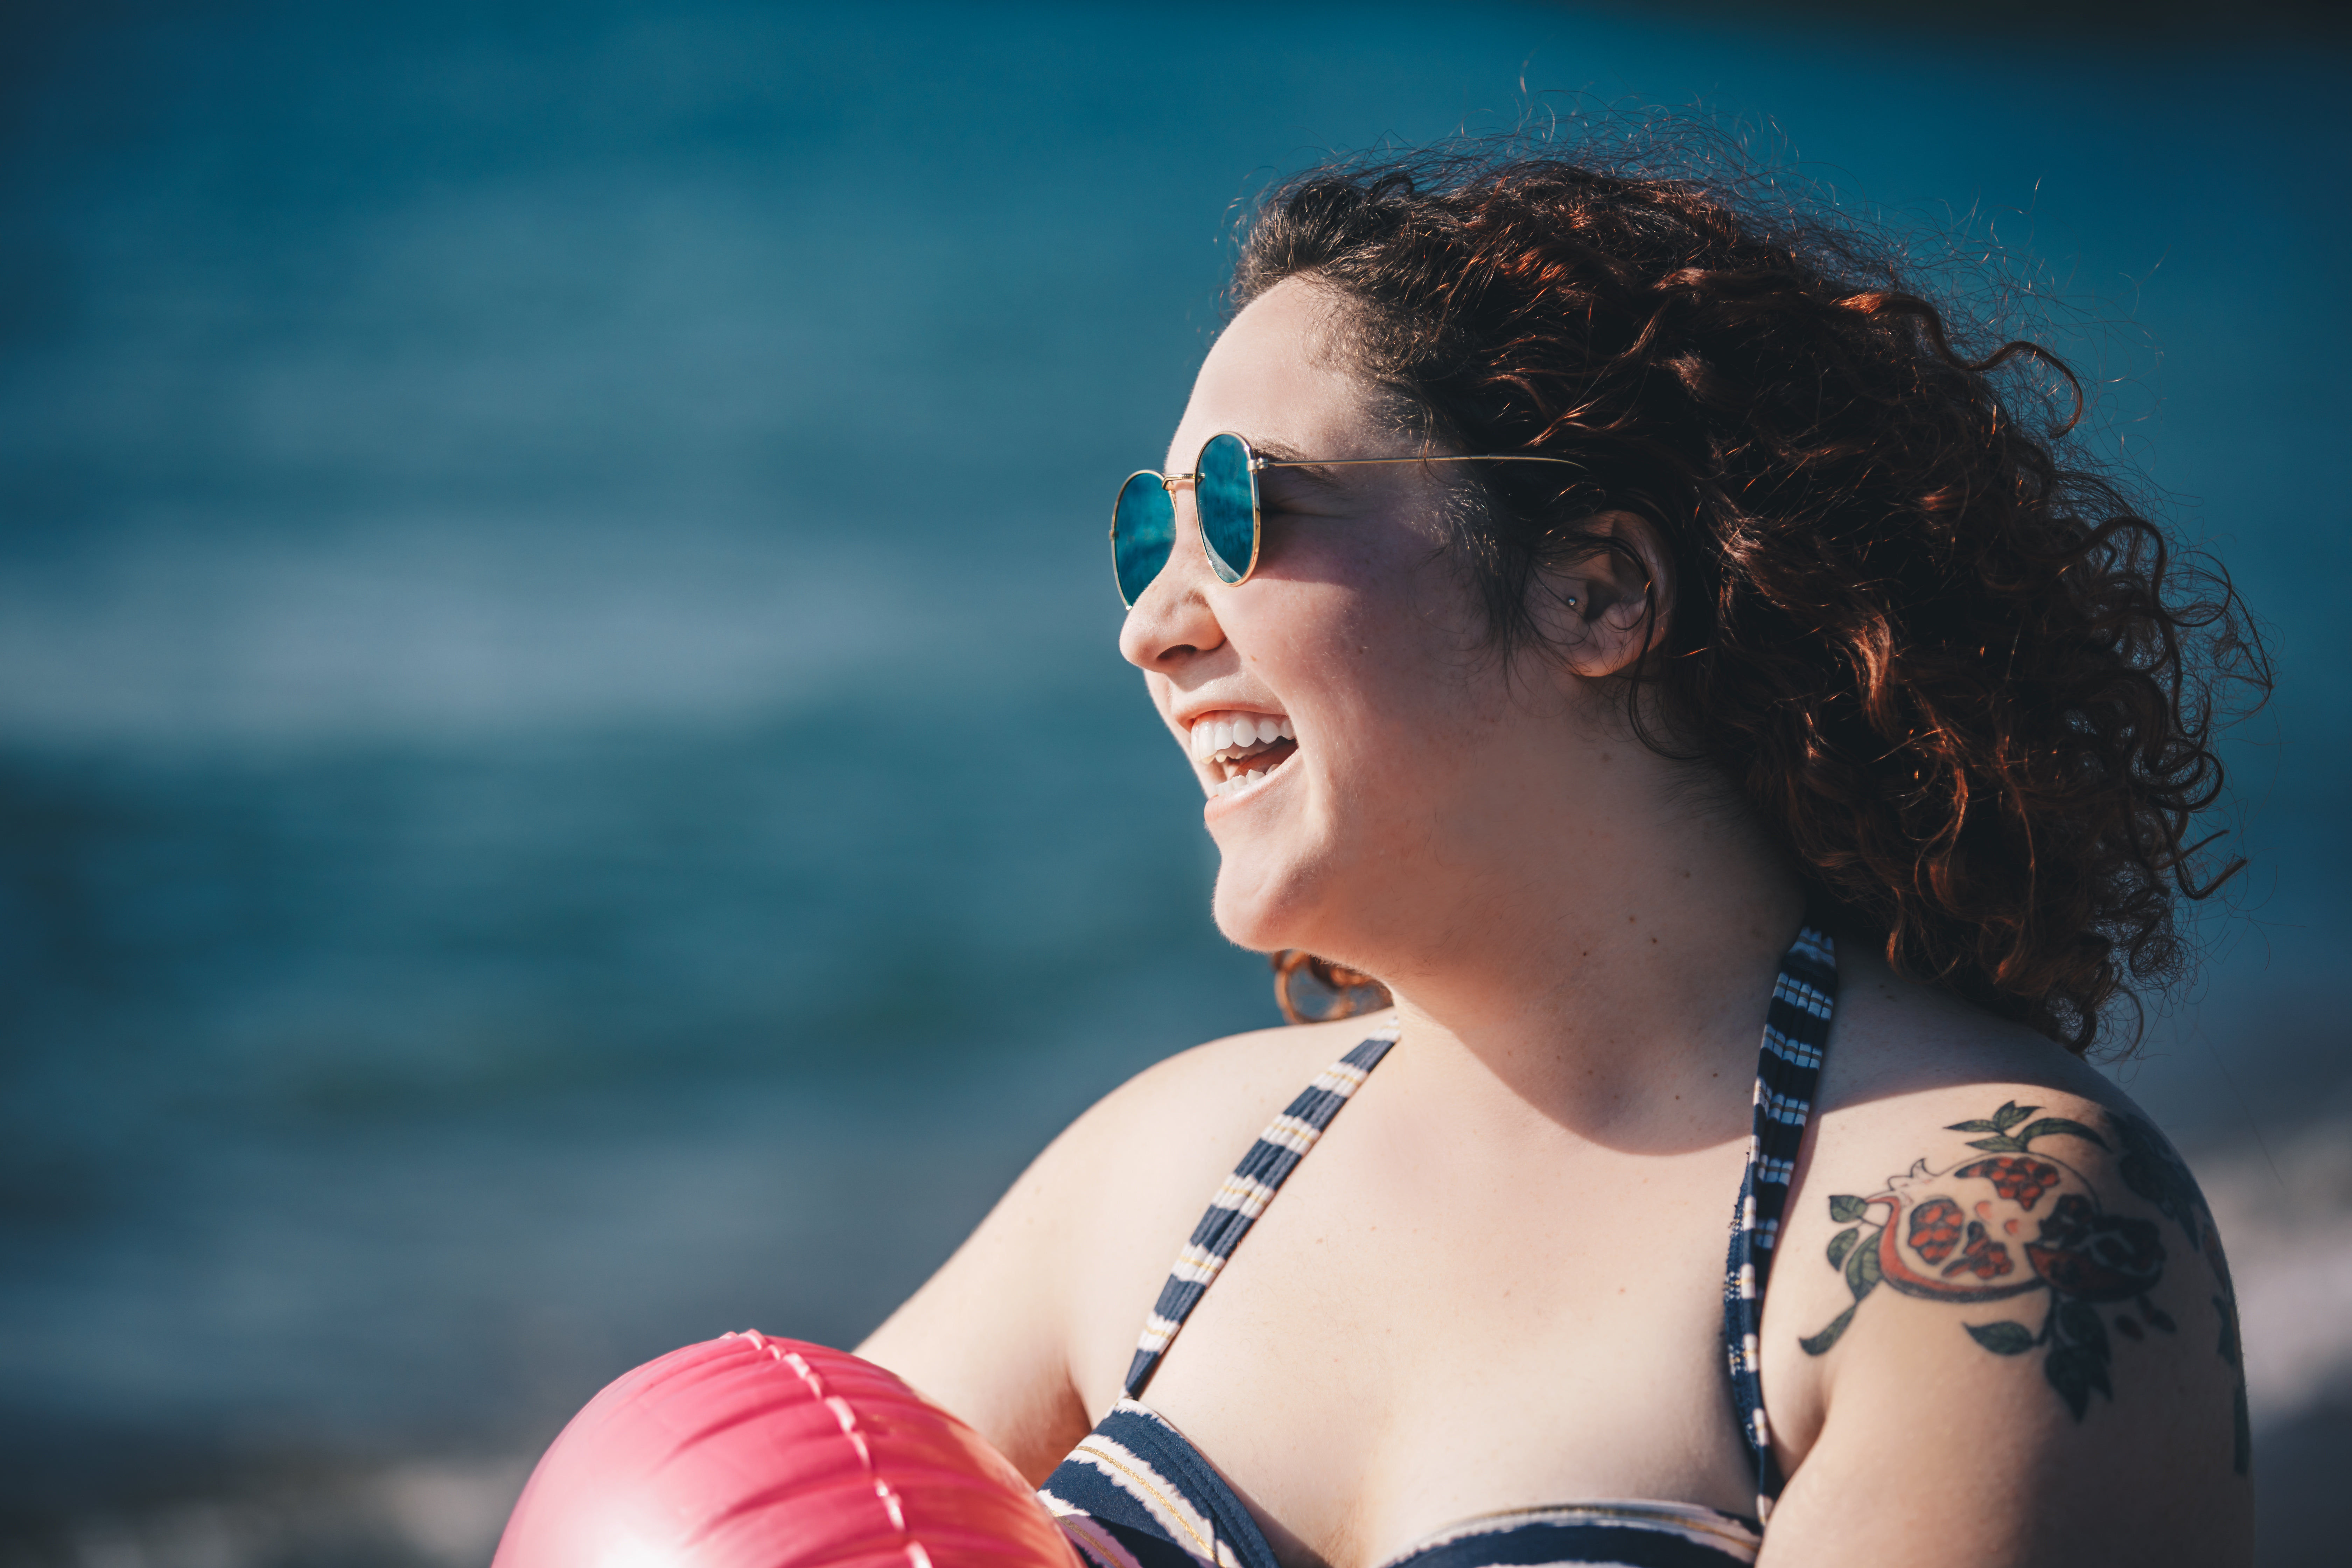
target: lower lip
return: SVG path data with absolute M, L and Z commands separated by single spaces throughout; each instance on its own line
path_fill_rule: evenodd
M 1289 771 L 1299 753 L 1295 750 L 1282 763 L 1267 772 L 1263 782 L 1237 794 L 1214 795 L 1204 802 L 1204 816 L 1219 814 L 1225 809 L 1241 807 L 1268 792 Z

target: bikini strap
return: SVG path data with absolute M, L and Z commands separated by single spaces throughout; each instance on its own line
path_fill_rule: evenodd
M 1751 1140 L 1731 1235 L 1725 1289 L 1725 1336 L 1737 1415 L 1758 1476 L 1758 1519 L 1767 1519 L 1785 1483 L 1772 1448 L 1760 1384 L 1759 1331 L 1765 1293 L 1797 1157 L 1818 1087 L 1839 987 L 1833 940 L 1810 919 L 1783 959 L 1767 1012 L 1754 1095 Z
M 1392 1026 L 1368 1037 L 1313 1080 L 1264 1131 L 1216 1192 L 1165 1282 L 1141 1334 L 1125 1382 L 1126 1397 L 1139 1398 L 1176 1334 L 1259 1215 L 1399 1037 Z

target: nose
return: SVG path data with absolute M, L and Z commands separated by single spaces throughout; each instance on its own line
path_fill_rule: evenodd
M 1119 637 L 1119 651 L 1129 662 L 1148 672 L 1167 674 L 1223 645 L 1225 639 L 1211 601 L 1212 590 L 1222 587 L 1208 562 L 1188 485 L 1176 489 L 1176 534 L 1169 561 L 1128 611 Z

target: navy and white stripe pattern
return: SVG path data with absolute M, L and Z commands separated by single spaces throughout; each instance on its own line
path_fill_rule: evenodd
M 1754 1563 L 1761 1539 L 1753 1522 L 1697 1505 L 1614 1500 L 1514 1510 L 1482 1516 L 1437 1533 L 1391 1562 L 1387 1568 L 1719 1568 Z
M 1826 934 L 1809 924 L 1784 959 L 1769 1011 L 1754 1096 L 1754 1131 L 1735 1225 L 1726 1287 L 1726 1337 L 1742 1430 L 1758 1463 L 1759 1519 L 1746 1520 L 1695 1505 L 1663 1501 L 1591 1501 L 1487 1514 L 1443 1530 L 1391 1559 L 1383 1568 L 1737 1568 L 1754 1563 L 1761 1542 L 1761 1517 L 1781 1488 L 1760 1401 L 1756 1338 L 1770 1259 L 1803 1130 L 1815 1096 L 1837 986 L 1833 947 Z M 1181 1324 L 1267 1202 L 1396 1039 L 1393 1029 L 1368 1039 L 1314 1082 L 1255 1143 L 1216 1196 L 1160 1296 L 1128 1376 L 1128 1395 L 1053 1473 L 1039 1494 L 1089 1568 L 1279 1568 L 1268 1542 L 1233 1489 L 1183 1434 L 1138 1400 Z
M 1124 1384 L 1129 1400 L 1139 1398 L 1183 1322 L 1277 1190 L 1398 1038 L 1393 1025 L 1364 1040 L 1311 1082 L 1263 1132 L 1211 1200 L 1211 1204 L 1176 1262 L 1143 1329 Z
M 1748 1158 L 1732 1227 L 1725 1295 L 1725 1334 L 1735 1402 L 1758 1476 L 1758 1517 L 1767 1519 L 1785 1483 L 1773 1452 L 1760 1383 L 1760 1328 L 1763 1302 L 1798 1152 L 1817 1091 L 1839 987 L 1832 938 L 1809 921 L 1782 962 L 1767 1015 L 1757 1079 Z
M 1123 1399 L 1055 1469 L 1037 1494 L 1090 1568 L 1277 1568 L 1273 1552 L 1249 1511 L 1205 1459 L 1170 1423 L 1139 1403 Z

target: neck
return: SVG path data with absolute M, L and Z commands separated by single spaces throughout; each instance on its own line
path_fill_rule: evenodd
M 1410 939 L 1382 945 L 1392 962 L 1366 966 L 1389 983 L 1417 1058 L 1479 1071 L 1549 1120 L 1611 1142 L 1676 1136 L 1697 1118 L 1710 1125 L 1745 1104 L 1763 1016 L 1780 962 L 1803 918 L 1803 889 L 1792 868 L 1744 811 L 1695 805 L 1658 759 L 1621 755 L 1623 784 L 1586 804 L 1588 827 L 1519 843 L 1448 896 L 1433 888 L 1392 906 L 1423 912 Z

